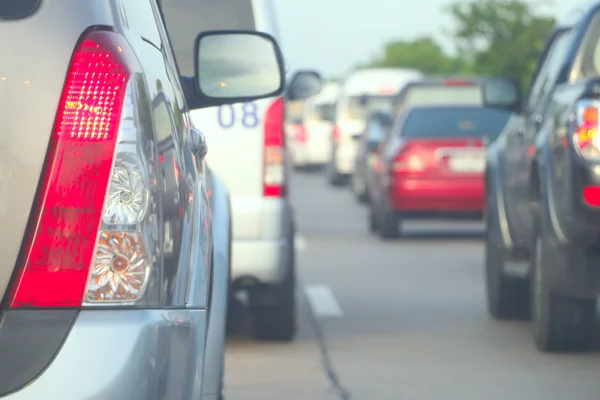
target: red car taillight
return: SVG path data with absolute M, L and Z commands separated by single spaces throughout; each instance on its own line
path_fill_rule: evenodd
M 390 166 L 390 173 L 394 174 L 406 172 L 419 172 L 425 170 L 425 162 L 422 157 L 419 153 L 414 151 L 410 146 L 406 146 L 401 149 L 393 160 Z
M 335 143 L 339 142 L 340 138 L 340 129 L 338 125 L 335 125 L 333 128 L 333 139 Z
M 285 116 L 285 104 L 283 98 L 279 98 L 270 105 L 265 114 L 264 131 L 264 161 L 263 184 L 263 195 L 266 197 L 284 197 L 286 193 L 285 148 L 284 122 Z
M 9 303 L 12 308 L 73 307 L 103 303 L 133 304 L 142 297 L 149 281 L 153 255 L 145 247 L 149 208 L 148 174 L 140 157 L 138 139 L 142 134 L 135 107 L 133 74 L 140 71 L 139 65 L 125 38 L 113 32 L 95 31 L 83 36 L 73 54 L 58 108 L 39 191 L 31 215 L 24 247 L 9 293 Z
M 295 141 L 302 143 L 306 143 L 307 139 L 307 133 L 305 128 L 301 125 L 294 125 L 295 132 L 294 133 L 294 137 Z

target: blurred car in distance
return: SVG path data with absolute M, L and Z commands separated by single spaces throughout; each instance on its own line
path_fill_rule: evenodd
M 330 162 L 331 158 L 331 141 L 335 111 L 339 89 L 339 84 L 334 82 L 329 82 L 324 85 L 321 91 L 318 95 L 309 98 L 304 102 L 302 117 L 299 123 L 292 127 L 292 134 L 289 136 L 290 140 L 288 144 L 290 151 L 290 156 L 293 166 L 297 168 L 308 167 L 316 165 L 324 165 Z
M 410 83 L 403 88 L 394 99 L 392 115 L 394 119 L 407 108 L 425 105 L 441 105 L 452 104 L 457 105 L 492 106 L 513 111 L 519 107 L 520 97 L 520 87 L 517 81 L 511 78 L 495 77 L 427 77 L 420 81 Z
M 383 238 L 395 238 L 402 234 L 402 222 L 408 219 L 437 218 L 481 219 L 484 205 L 484 171 L 486 156 L 485 142 L 494 140 L 501 132 L 511 115 L 510 111 L 473 106 L 446 105 L 416 107 L 406 110 L 397 118 L 381 146 L 378 159 L 370 170 L 373 175 L 370 196 L 369 227 Z
M 381 144 L 387 135 L 388 130 L 391 129 L 392 121 L 390 112 L 384 111 L 376 111 L 371 114 L 367 120 L 366 126 L 364 134 L 359 134 L 354 137 L 358 142 L 358 148 L 355 160 L 355 167 L 354 172 L 351 177 L 351 187 L 354 194 L 358 201 L 366 204 L 369 200 L 369 196 L 371 181 L 373 175 L 370 171 L 378 160 L 378 154 Z
M 207 156 L 207 161 L 229 189 L 233 219 L 232 278 L 232 291 L 247 290 L 252 334 L 256 339 L 286 341 L 293 339 L 296 332 L 295 257 L 294 241 L 295 223 L 289 196 L 288 165 L 286 152 L 285 121 L 286 99 L 297 101 L 318 94 L 322 82 L 318 73 L 310 71 L 298 71 L 289 80 L 286 96 L 274 96 L 256 101 L 245 101 L 192 112 L 191 119 L 204 128 L 211 150 Z M 180 71 L 186 75 L 193 73 L 194 66 L 189 57 L 197 27 L 208 29 L 239 29 L 264 32 L 279 37 L 272 2 L 260 0 L 160 0 Z M 238 48 L 240 52 L 249 54 L 255 50 Z M 256 63 L 260 58 L 254 57 Z
M 597 300 L 600 290 L 600 172 L 598 168 L 600 157 L 600 137 L 598 131 L 600 68 L 600 3 L 595 1 L 559 22 L 546 44 L 531 81 L 531 85 L 523 105 L 511 120 L 498 142 L 492 146 L 486 168 L 486 288 L 489 314 L 496 319 L 519 319 L 526 315 L 532 318 L 534 340 L 538 349 L 545 352 L 578 352 L 594 349 L 596 340 Z M 524 268 L 512 268 L 516 263 Z
M 354 172 L 354 163 L 357 147 L 354 136 L 363 133 L 368 115 L 373 111 L 391 109 L 396 94 L 408 83 L 422 79 L 422 73 L 413 69 L 376 68 L 357 70 L 347 77 L 341 84 L 334 120 L 334 128 L 331 136 L 332 142 L 332 150 L 331 161 L 328 166 L 327 173 L 328 182 L 333 186 L 346 184 L 348 177 Z
M 210 65 L 212 70 L 180 78 L 157 3 L 153 0 L 121 1 L 117 13 L 114 0 L 28 1 L 0 2 L 0 35 L 21 39 L 0 41 L 0 52 L 11 55 L 0 60 L 1 129 L 3 142 L 0 221 L 8 227 L 0 242 L 3 258 L 0 268 L 1 305 L 0 310 L 0 395 L 7 399 L 50 399 L 213 400 L 221 397 L 222 371 L 219 366 L 225 337 L 220 326 L 225 311 L 223 275 L 227 275 L 228 210 L 226 193 L 206 165 L 207 144 L 203 135 L 191 122 L 187 110 L 276 96 L 283 93 L 285 80 L 279 47 L 270 35 L 235 31 L 226 33 L 203 30 L 189 50 L 197 65 Z M 237 87 L 218 97 L 207 95 L 202 89 L 228 80 L 237 75 Z M 238 50 L 240 44 L 264 61 L 258 65 Z M 249 66 L 265 79 L 257 86 Z M 40 75 L 39 56 L 43 57 L 43 80 Z M 210 190 L 218 199 L 211 203 L 208 197 Z M 205 373 L 213 367 L 216 371 L 209 379 Z M 41 32 L 52 33 L 39 41 Z

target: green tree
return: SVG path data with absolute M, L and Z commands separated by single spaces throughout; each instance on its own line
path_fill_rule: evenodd
M 429 37 L 420 37 L 411 41 L 394 41 L 385 45 L 381 55 L 370 62 L 359 66 L 359 68 L 370 67 L 391 67 L 414 68 L 426 74 L 439 74 L 460 73 L 468 71 L 468 66 L 463 60 L 452 57 L 446 54 L 438 43 L 433 39 Z
M 526 87 L 535 68 L 536 63 L 547 39 L 551 33 L 555 22 L 552 18 L 539 16 L 533 6 L 522 0 L 476 0 L 478 1 L 459 2 L 452 4 L 447 10 L 455 22 L 456 27 L 452 34 L 463 57 L 473 65 L 474 72 L 487 75 L 505 75 L 519 78 L 522 84 Z

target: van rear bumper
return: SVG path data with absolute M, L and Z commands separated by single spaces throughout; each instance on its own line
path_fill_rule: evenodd
M 289 237 L 284 238 L 255 240 L 247 239 L 242 240 L 234 239 L 232 246 L 232 280 L 234 283 L 241 283 L 247 280 L 251 283 L 270 284 L 277 284 L 281 283 L 286 275 L 287 269 L 291 264 L 291 255 L 294 249 L 290 248 L 293 242 Z

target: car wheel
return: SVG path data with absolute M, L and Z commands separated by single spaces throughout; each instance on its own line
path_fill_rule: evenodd
M 505 275 L 504 266 L 508 252 L 503 243 L 497 213 L 491 200 L 487 200 L 485 215 L 485 281 L 488 312 L 494 319 L 526 319 L 529 315 L 529 288 L 527 280 L 523 278 Z
M 377 219 L 375 213 L 374 207 L 375 207 L 373 203 L 371 202 L 369 206 L 368 218 L 369 224 L 369 231 L 372 233 L 376 233 L 378 232 Z
M 381 210 L 376 214 L 377 222 L 376 222 L 379 235 L 382 239 L 394 239 L 400 237 L 402 232 L 401 227 L 401 218 L 395 213 L 391 212 L 387 210 Z
M 534 226 L 531 265 L 532 270 L 531 285 L 532 296 L 531 301 L 534 339 L 537 347 L 542 351 L 556 351 L 563 352 L 588 350 L 592 343 L 594 320 L 596 309 L 595 299 L 577 298 L 561 295 L 553 292 L 548 274 L 550 268 L 566 269 L 568 261 L 579 257 L 571 257 L 572 250 L 559 244 L 553 234 L 549 219 L 549 212 L 546 205 L 542 203 L 539 217 Z
M 277 301 L 276 303 L 253 305 L 251 299 L 250 306 L 250 322 L 252 335 L 256 340 L 267 341 L 292 341 L 296 333 L 296 295 L 295 291 L 296 287 L 295 266 L 294 256 L 292 255 L 291 267 L 289 269 L 286 278 L 282 284 L 273 291 Z M 291 249 L 293 255 L 294 253 L 293 245 Z
M 354 194 L 356 198 L 359 203 L 364 204 L 368 202 L 368 194 L 366 186 L 359 178 L 358 179 L 355 172 L 351 177 L 352 189 Z

